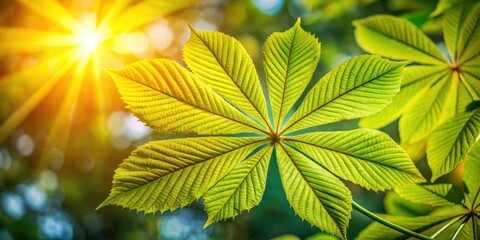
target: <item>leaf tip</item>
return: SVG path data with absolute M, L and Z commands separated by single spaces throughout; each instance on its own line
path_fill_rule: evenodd
M 108 198 L 104 200 L 101 204 L 96 207 L 95 211 L 97 211 L 102 208 L 108 205 L 110 205 L 110 198 Z
M 193 26 L 189 25 L 188 26 L 191 32 L 192 33 L 196 35 L 197 35 L 197 31 Z
M 209 216 L 205 223 L 203 227 L 203 229 L 206 229 L 208 227 L 214 222 L 212 218 L 210 217 Z
M 296 26 L 300 27 L 301 23 L 301 17 L 298 17 L 294 25 L 295 26 Z

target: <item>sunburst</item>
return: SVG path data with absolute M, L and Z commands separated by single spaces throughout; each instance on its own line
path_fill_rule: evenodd
M 95 99 L 95 104 L 99 114 L 99 121 L 104 123 L 105 111 L 103 111 L 105 98 L 101 80 L 102 69 L 106 67 L 118 67 L 115 62 L 123 64 L 121 60 L 121 53 L 115 52 L 114 39 L 120 35 L 133 31 L 159 17 L 192 5 L 199 0 L 116 0 L 106 1 L 94 0 L 88 1 L 34 0 L 17 0 L 21 10 L 28 12 L 27 16 L 32 15 L 43 19 L 48 23 L 37 27 L 0 26 L 0 57 L 9 62 L 8 57 L 20 54 L 23 56 L 34 55 L 37 59 L 35 64 L 0 77 L 0 144 L 4 141 L 14 129 L 18 127 L 40 103 L 44 99 L 62 82 L 61 86 L 65 86 L 63 98 L 58 104 L 58 111 L 53 118 L 51 127 L 48 133 L 45 146 L 64 144 L 68 141 L 68 137 L 71 127 L 70 121 L 71 112 L 78 103 L 79 95 L 86 80 L 91 81 L 87 86 L 92 86 L 90 96 Z M 18 98 L 15 89 L 27 94 L 29 96 L 17 102 L 11 100 Z

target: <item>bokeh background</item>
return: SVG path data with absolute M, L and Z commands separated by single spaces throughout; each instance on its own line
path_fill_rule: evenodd
M 153 132 L 126 111 L 112 81 L 103 69 L 121 67 L 138 59 L 164 57 L 182 62 L 182 48 L 190 34 L 189 26 L 203 30 L 217 30 L 235 37 L 242 43 L 252 58 L 263 82 L 262 50 L 264 41 L 272 32 L 283 31 L 291 27 L 298 17 L 302 17 L 302 27 L 316 36 L 322 44 L 321 57 L 313 82 L 317 80 L 328 71 L 349 57 L 365 53 L 355 43 L 353 20 L 377 14 L 391 14 L 405 18 L 422 28 L 439 46 L 443 46 L 441 35 L 441 21 L 431 15 L 437 5 L 437 0 L 162 0 L 0 0 L 0 239 L 264 239 L 269 239 L 288 234 L 304 238 L 317 234 L 318 230 L 296 216 L 286 200 L 275 163 L 270 165 L 266 192 L 259 206 L 233 220 L 217 223 L 203 230 L 206 218 L 201 200 L 184 209 L 171 213 L 148 215 L 111 206 L 95 211 L 96 207 L 108 196 L 114 171 L 135 147 L 151 140 L 175 137 Z M 384 213 L 384 193 L 370 192 L 349 184 L 355 200 L 372 211 Z M 369 223 L 369 219 L 354 211 L 347 235 L 351 240 Z M 357 121 L 348 121 L 324 126 L 318 129 L 346 130 L 357 128 Z M 429 172 L 417 146 L 409 150 L 424 174 L 428 176 Z M 397 122 L 382 129 L 398 141 Z M 385 201 L 398 201 L 394 195 L 389 194 Z M 315 235 L 321 240 L 326 235 Z M 398 208 L 391 211 L 404 211 Z

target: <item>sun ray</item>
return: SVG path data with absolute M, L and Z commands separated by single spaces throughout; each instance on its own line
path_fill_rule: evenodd
M 65 64 L 59 66 L 62 66 L 56 70 L 43 85 L 36 91 L 20 106 L 4 121 L 0 127 L 0 143 L 2 143 L 8 136 L 12 130 L 16 128 L 19 124 L 23 122 L 26 118 L 51 91 L 61 77 L 71 68 L 71 64 Z
M 0 77 L 0 99 L 4 96 L 6 96 L 8 91 L 16 87 L 24 89 L 34 89 L 38 88 L 38 84 L 42 84 L 44 79 L 38 77 L 48 77 L 47 73 L 53 72 L 59 65 L 72 64 L 74 60 L 71 57 L 75 50 L 74 49 L 70 49 L 57 54 L 56 52 L 51 55 L 46 55 L 38 59 L 38 63 L 36 64 L 18 71 L 12 72 L 11 74 L 5 75 Z
M 100 60 L 103 58 L 101 56 L 103 51 L 99 51 L 94 53 L 92 57 L 92 70 L 94 89 L 94 95 L 96 100 L 97 106 L 96 104 L 98 116 L 97 121 L 98 122 L 97 126 L 98 132 L 101 137 L 102 142 L 107 135 L 106 118 L 105 114 L 106 110 L 105 100 L 106 96 L 102 86 L 101 79 L 101 64 Z
M 109 32 L 111 27 L 112 21 L 114 19 L 120 14 L 121 14 L 124 9 L 128 7 L 128 6 L 131 2 L 131 0 L 116 0 L 118 1 L 113 1 L 109 7 L 108 8 L 109 10 L 100 22 L 98 29 L 103 32 L 108 36 L 110 37 L 111 33 Z
M 26 7 L 30 9 L 41 16 L 42 16 L 54 23 L 72 32 L 74 32 L 82 26 L 79 21 L 73 17 L 71 13 L 62 5 L 58 1 L 54 0 L 16 0 Z
M 135 5 L 127 9 L 123 14 L 119 16 L 115 23 L 112 27 L 112 34 L 116 34 L 131 30 L 138 27 L 143 25 L 151 21 L 159 16 L 163 16 L 187 7 L 192 5 L 197 1 L 191 0 L 163 1 L 147 0 L 138 3 Z
M 15 53 L 27 53 L 39 51 L 47 49 L 50 47 L 75 46 L 77 41 L 74 35 L 57 32 L 44 31 L 25 28 L 0 27 L 0 56 L 3 55 Z
M 45 143 L 45 149 L 48 151 L 44 151 L 40 159 L 39 165 L 40 169 L 45 168 L 48 161 L 50 147 L 55 147 L 61 150 L 65 149 L 67 144 L 71 128 L 71 118 L 77 106 L 77 102 L 79 95 L 86 73 L 85 68 L 89 60 L 90 56 L 84 54 L 79 60 L 76 67 L 67 92 L 64 94 L 65 98 L 62 102 L 59 110 L 54 120 Z

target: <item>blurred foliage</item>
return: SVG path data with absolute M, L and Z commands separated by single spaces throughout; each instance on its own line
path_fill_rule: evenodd
M 101 135 L 91 121 L 95 116 L 89 111 L 94 103 L 88 85 L 80 94 L 82 100 L 72 122 L 72 129 L 66 150 L 50 149 L 48 153 L 48 163 L 43 167 L 39 167 L 40 156 L 46 151 L 43 147 L 49 125 L 56 113 L 53 107 L 62 101 L 61 95 L 47 97 L 0 146 L 0 239 L 37 239 L 41 238 L 58 239 L 224 239 L 268 239 L 291 233 L 302 239 L 315 235 L 318 230 L 298 218 L 288 204 L 283 192 L 275 161 L 270 166 L 265 194 L 259 206 L 233 220 L 216 224 L 204 230 L 202 226 L 206 218 L 201 201 L 190 207 L 168 214 L 144 215 L 114 207 L 105 208 L 99 211 L 94 210 L 108 194 L 114 170 L 135 147 L 149 140 L 170 137 L 142 130 L 142 124 L 135 125 L 136 120 L 125 111 L 111 80 L 104 75 L 102 79 L 102 89 L 112 92 L 107 100 L 107 134 Z M 165 57 L 182 61 L 181 48 L 188 38 L 188 25 L 201 29 L 209 29 L 222 31 L 240 40 L 252 58 L 258 69 L 262 69 L 262 44 L 270 33 L 286 29 L 293 24 L 298 17 L 302 17 L 305 30 L 314 34 L 322 44 L 322 51 L 319 65 L 313 79 L 317 79 L 338 64 L 349 57 L 363 53 L 354 40 L 352 21 L 376 14 L 390 14 L 408 19 L 428 33 L 435 43 L 441 44 L 441 18 L 430 14 L 437 6 L 436 0 L 329 0 L 325 1 L 303 0 L 217 0 L 186 9 L 156 20 L 163 22 L 165 19 L 173 33 L 172 45 L 162 51 L 154 50 L 140 57 Z M 19 5 L 15 0 L 0 1 L 0 27 L 45 24 L 45 20 Z M 32 60 L 42 55 L 19 54 L 0 56 L 0 78 L 32 64 Z M 362 190 L 357 186 L 350 184 L 354 199 L 362 205 L 375 212 L 385 212 L 382 201 L 384 195 Z M 405 215 L 422 214 L 429 210 L 418 206 L 405 209 L 393 193 L 388 193 L 385 207 L 388 213 Z M 351 240 L 371 221 L 354 211 L 348 231 Z M 333 130 L 346 130 L 357 127 L 357 121 L 347 121 L 326 126 Z M 398 140 L 397 121 L 381 129 Z M 421 155 L 417 165 L 426 177 L 430 173 Z M 441 181 L 460 181 L 457 173 L 444 177 Z M 133 54 L 127 54 L 123 59 L 127 63 L 139 58 Z M 62 4 L 70 6 L 83 1 L 62 0 Z M 58 94 L 65 92 L 64 86 L 59 85 L 53 90 Z M 14 96 L 23 97 L 21 88 L 16 90 Z M 147 26 L 140 26 L 138 31 L 146 31 Z M 1 104 L 10 104 L 2 100 Z

